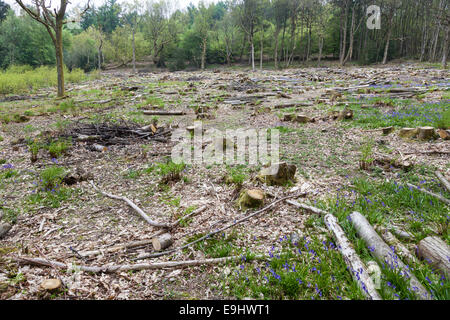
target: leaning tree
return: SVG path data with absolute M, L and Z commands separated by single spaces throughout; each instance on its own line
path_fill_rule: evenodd
M 32 5 L 28 6 L 24 4 L 22 0 L 15 0 L 24 11 L 29 14 L 32 18 L 45 26 L 51 38 L 55 48 L 57 72 L 58 92 L 58 97 L 64 97 L 65 95 L 64 79 L 63 60 L 63 25 L 69 22 L 65 17 L 67 6 L 69 4 L 69 0 L 60 0 L 60 4 L 59 8 L 52 8 L 51 1 L 43 0 L 31 0 Z M 89 1 L 88 1 L 85 9 L 82 14 L 89 9 Z

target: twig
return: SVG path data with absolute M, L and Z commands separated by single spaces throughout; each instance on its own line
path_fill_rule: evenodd
M 444 186 L 447 190 L 449 193 L 450 191 L 450 184 L 448 180 L 438 171 L 436 171 L 435 174 L 436 176 Z
M 295 195 L 288 196 L 273 202 L 267 206 L 247 216 L 236 221 L 235 222 L 215 231 L 211 232 L 204 236 L 196 240 L 182 246 L 173 249 L 158 253 L 144 255 L 134 258 L 134 260 L 139 260 L 149 258 L 153 258 L 163 256 L 181 250 L 206 239 L 213 235 L 226 230 L 251 218 L 261 213 L 266 211 L 274 206 L 279 203 L 291 198 L 299 197 L 299 194 Z
M 424 189 L 408 183 L 406 184 L 411 188 L 413 188 L 421 192 L 429 195 L 434 197 L 439 200 L 449 205 L 450 205 L 450 200 L 447 199 L 437 194 L 431 192 Z
M 150 219 L 150 217 L 141 209 L 129 199 L 125 197 L 119 196 L 118 196 L 104 192 L 97 188 L 93 182 L 94 181 L 90 181 L 90 183 L 95 190 L 103 195 L 112 199 L 120 200 L 125 202 L 141 216 L 146 222 L 155 227 L 166 228 L 170 228 L 170 225 L 156 222 Z

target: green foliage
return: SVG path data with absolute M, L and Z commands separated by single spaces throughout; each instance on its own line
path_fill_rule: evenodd
M 358 286 L 353 280 L 338 249 L 331 239 L 322 242 L 315 238 L 310 239 L 304 238 L 294 245 L 290 244 L 286 236 L 276 241 L 268 253 L 267 262 L 246 263 L 247 258 L 243 257 L 241 261 L 224 280 L 224 289 L 227 294 L 231 294 L 239 299 L 247 297 L 276 300 L 281 299 L 321 299 L 365 299 Z
M 40 176 L 40 183 L 42 187 L 45 191 L 51 190 L 55 188 L 58 188 L 66 174 L 66 170 L 64 168 L 55 166 L 51 166 L 41 171 Z
M 237 165 L 239 166 L 231 167 L 227 167 L 228 174 L 226 178 L 226 183 L 231 183 L 239 185 L 242 185 L 244 181 L 248 179 L 248 175 L 249 171 L 247 167 L 243 165 Z
M 5 71 L 0 71 L 0 94 L 15 94 L 26 93 L 30 91 L 34 91 L 40 88 L 55 86 L 57 85 L 57 75 L 56 68 L 44 67 L 40 67 L 35 69 L 31 69 L 27 66 L 13 66 Z M 77 83 L 82 81 L 85 79 L 85 75 L 83 71 L 75 68 L 72 72 L 65 71 L 65 77 L 68 82 Z
M 70 139 L 68 140 L 64 139 L 59 139 L 49 143 L 46 147 L 51 157 L 56 158 L 60 157 L 62 155 L 67 152 L 67 151 L 72 144 Z
M 441 117 L 437 120 L 436 119 L 434 126 L 437 128 L 444 129 L 450 129 L 450 104 L 449 104 L 443 113 Z

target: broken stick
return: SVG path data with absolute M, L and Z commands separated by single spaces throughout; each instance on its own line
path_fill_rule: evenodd
M 447 199 L 443 197 L 442 196 L 418 187 L 414 185 L 407 183 L 408 187 L 413 188 L 421 192 L 429 195 L 434 197 L 439 200 L 449 205 L 450 205 L 450 200 Z
M 450 191 L 450 182 L 438 171 L 436 171 L 435 174 L 436 176 L 439 180 L 444 186 L 447 190 L 449 193 Z
M 122 196 L 118 196 L 104 192 L 97 188 L 91 180 L 90 183 L 95 190 L 103 195 L 112 199 L 121 200 L 125 202 L 141 216 L 146 222 L 155 227 L 165 228 L 169 228 L 170 226 L 169 224 L 165 224 L 156 222 L 150 219 L 150 218 L 146 213 L 130 200 L 127 198 Z

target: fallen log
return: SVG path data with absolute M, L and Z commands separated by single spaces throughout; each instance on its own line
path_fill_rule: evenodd
M 145 115 L 154 115 L 154 116 L 158 115 L 162 116 L 166 115 L 171 116 L 178 116 L 185 115 L 188 113 L 181 111 L 160 111 L 154 110 L 156 111 L 150 110 L 147 110 L 143 111 L 144 116 Z
M 126 197 L 118 196 L 104 192 L 97 188 L 91 180 L 90 183 L 95 190 L 103 195 L 112 199 L 124 201 L 141 216 L 146 222 L 155 227 L 165 228 L 169 228 L 171 224 L 165 224 L 156 222 L 151 219 L 150 218 L 146 213 L 130 200 Z
M 363 215 L 355 211 L 349 217 L 351 222 L 358 234 L 365 242 L 367 246 L 371 248 L 372 254 L 378 259 L 380 263 L 385 263 L 391 268 L 398 271 L 403 275 L 405 279 L 409 279 L 409 288 L 411 291 L 416 293 L 418 299 L 425 300 L 431 299 L 431 296 L 428 292 L 413 274 L 409 270 L 393 251 L 381 238 Z
M 439 200 L 449 205 L 450 205 L 450 200 L 449 200 L 445 198 L 440 195 L 434 193 L 426 190 L 424 189 L 411 184 L 407 183 L 408 187 L 415 189 L 421 192 L 434 197 Z
M 364 264 L 353 248 L 350 242 L 345 235 L 345 233 L 339 225 L 336 217 L 331 214 L 327 214 L 324 218 L 325 223 L 327 227 L 333 234 L 339 249 L 354 279 L 358 284 L 362 291 L 366 296 L 368 298 L 372 300 L 383 300 L 376 289 L 375 285 Z
M 417 263 L 417 260 L 414 255 L 412 255 L 406 247 L 387 229 L 385 228 L 380 228 L 379 232 L 380 232 L 381 236 L 385 242 L 389 245 L 394 247 L 397 254 L 398 255 L 402 258 L 407 259 L 405 260 L 409 262 L 407 263 L 413 264 Z
M 198 260 L 176 261 L 163 262 L 148 264 L 150 263 L 116 265 L 100 266 L 73 266 L 80 270 L 85 272 L 98 273 L 110 273 L 119 272 L 136 271 L 167 268 L 180 268 L 203 265 L 219 264 L 241 260 L 243 256 L 232 256 L 230 257 Z M 71 266 L 57 261 L 52 261 L 40 258 L 17 257 L 12 259 L 16 260 L 19 264 L 26 265 L 32 265 L 50 267 L 66 270 Z M 251 259 L 264 259 L 264 256 L 256 256 Z
M 107 248 L 95 250 L 80 252 L 79 253 L 82 257 L 86 258 L 107 253 L 113 253 L 118 252 L 122 250 L 130 249 L 138 247 L 140 247 L 152 244 L 152 242 L 153 238 L 158 236 L 166 232 L 165 230 L 161 230 L 151 236 L 151 239 L 136 241 L 131 242 Z
M 419 258 L 425 260 L 429 262 L 431 266 L 436 268 L 443 274 L 450 275 L 450 247 L 443 241 L 437 237 L 428 237 L 419 242 L 417 250 L 417 254 Z
M 435 174 L 436 176 L 443 185 L 447 190 L 449 193 L 450 191 L 450 182 L 438 171 L 436 171 Z
M 366 267 L 353 248 L 345 233 L 339 225 L 336 217 L 329 213 L 323 210 L 310 206 L 291 200 L 287 200 L 286 202 L 294 206 L 324 217 L 324 221 L 328 229 L 333 235 L 337 243 L 339 249 L 354 279 L 358 284 L 364 294 L 371 300 L 383 300 L 376 290 L 375 284 L 367 271 Z

